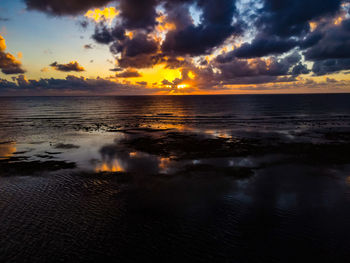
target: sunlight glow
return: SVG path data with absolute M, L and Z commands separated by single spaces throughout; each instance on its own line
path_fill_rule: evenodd
M 11 157 L 16 151 L 17 150 L 15 146 L 17 144 L 13 143 L 9 143 L 11 144 L 6 144 L 0 145 L 0 160 L 5 159 L 7 159 Z
M 191 71 L 188 72 L 188 76 L 190 79 L 194 79 L 196 75 Z
M 115 17 L 118 16 L 120 12 L 117 9 L 113 7 L 107 7 L 103 9 L 101 9 L 97 8 L 92 10 L 87 11 L 84 16 L 93 20 L 97 23 L 102 21 L 106 21 L 110 24 L 111 24 Z
M 104 163 L 98 166 L 95 170 L 97 172 L 123 172 L 124 170 L 123 168 L 116 160 L 112 163 Z
M 309 22 L 309 24 L 311 32 L 312 32 L 317 28 L 318 24 L 315 22 Z
M 181 85 L 177 85 L 178 90 L 179 89 L 183 89 L 188 87 L 188 85 L 186 84 L 179 84 Z
M 159 84 L 164 80 L 171 82 L 178 78 L 180 79 L 182 77 L 181 68 L 176 69 L 172 69 L 166 68 L 166 64 L 159 64 L 157 65 L 156 65 L 152 68 L 143 69 L 139 71 L 142 75 L 142 80 L 151 84 L 153 83 L 157 83 Z

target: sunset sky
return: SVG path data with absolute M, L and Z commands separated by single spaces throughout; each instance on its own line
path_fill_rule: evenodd
M 218 94 L 350 92 L 350 0 L 345 0 L 177 0 L 121 0 L 117 1 L 99 0 L 0 0 L 0 95 L 120 95 L 163 94 Z

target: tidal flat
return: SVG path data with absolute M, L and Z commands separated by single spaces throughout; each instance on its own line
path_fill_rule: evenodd
M 276 105 L 264 96 L 177 98 L 145 97 L 136 99 L 143 108 L 134 109 L 134 103 L 129 105 L 128 98 L 98 98 L 98 104 L 104 103 L 110 107 L 103 109 L 104 114 L 92 114 L 88 107 L 72 113 L 76 100 L 81 100 L 92 107 L 97 103 L 90 98 L 21 98 L 22 107 L 28 107 L 25 114 L 16 106 L 0 113 L 1 134 L 0 147 L 0 262 L 46 262 L 51 261 L 78 262 L 107 261 L 130 262 L 150 260 L 160 260 L 170 262 L 188 261 L 211 262 L 215 261 L 236 262 L 293 262 L 297 261 L 344 262 L 350 255 L 347 245 L 350 240 L 350 111 L 348 103 L 338 104 L 326 112 L 319 111 L 317 100 L 325 103 L 333 99 L 314 95 L 315 107 L 299 109 L 285 104 Z M 214 114 L 199 108 L 208 101 L 215 102 L 219 110 Z M 58 118 L 51 115 L 62 107 L 71 115 L 76 115 L 75 119 L 67 119 L 63 110 Z M 291 97 L 288 101 L 292 99 L 303 105 L 309 97 Z M 50 99 L 50 112 L 43 111 L 47 104 Z M 238 111 L 240 103 L 245 105 L 245 110 Z

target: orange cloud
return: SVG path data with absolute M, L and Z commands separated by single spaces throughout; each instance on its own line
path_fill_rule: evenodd
M 344 19 L 344 17 L 342 16 L 338 16 L 340 17 L 336 17 L 333 22 L 335 26 L 336 25 L 340 25 Z
M 26 72 L 22 69 L 22 65 L 20 61 L 16 59 L 16 57 L 9 53 L 5 53 L 6 47 L 6 43 L 4 38 L 0 35 L 0 67 L 1 71 L 5 74 L 18 74 Z
M 316 29 L 318 25 L 317 22 L 309 22 L 310 29 L 312 32 Z
M 169 22 L 167 21 L 167 17 L 164 15 L 159 15 L 156 19 L 156 20 L 158 23 L 158 24 L 155 29 L 156 30 L 152 33 L 152 37 L 159 43 L 161 43 L 164 41 L 166 33 L 169 31 L 175 30 L 176 28 L 176 27 L 175 23 Z
M 74 71 L 78 72 L 85 71 L 85 68 L 80 65 L 79 64 L 77 61 L 73 61 L 66 64 L 59 64 L 56 62 L 52 63 L 50 66 L 56 70 L 64 72 L 69 72 Z
M 47 72 L 51 69 L 47 67 L 42 68 L 40 71 L 43 72 Z
M 0 52 L 7 50 L 6 49 L 6 43 L 4 38 L 0 35 Z

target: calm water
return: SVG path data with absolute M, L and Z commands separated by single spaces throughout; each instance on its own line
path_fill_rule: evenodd
M 298 261 L 337 262 L 348 262 L 350 237 L 350 157 L 347 146 L 350 142 L 350 94 L 325 95 L 196 96 L 100 97 L 50 97 L 0 98 L 0 262 L 46 262 L 50 261 L 87 262 L 99 260 L 122 262 L 132 262 L 158 259 L 169 262 L 190 261 L 211 262 L 215 261 L 234 262 L 294 262 Z M 239 169 L 250 170 L 249 176 L 236 176 Z M 145 143 L 138 143 L 141 138 Z

